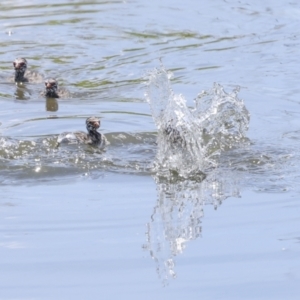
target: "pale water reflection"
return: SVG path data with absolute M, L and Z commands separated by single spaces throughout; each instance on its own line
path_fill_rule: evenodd
M 242 149 L 251 142 L 245 137 L 249 126 L 250 115 L 242 100 L 238 98 L 238 88 L 227 94 L 221 85 L 215 84 L 211 91 L 204 91 L 198 95 L 193 108 L 188 107 L 183 95 L 176 95 L 172 90 L 170 80 L 172 74 L 162 66 L 149 73 L 146 97 L 151 109 L 152 115 L 158 131 L 156 159 L 154 165 L 155 174 L 154 179 L 157 185 L 157 201 L 151 216 L 151 220 L 147 225 L 147 243 L 143 246 L 150 254 L 156 265 L 157 272 L 163 283 L 167 284 L 169 278 L 176 278 L 175 257 L 182 253 L 189 242 L 196 239 L 201 235 L 204 206 L 210 204 L 216 208 L 228 197 L 239 196 L 239 188 L 232 168 L 225 168 L 225 164 L 219 162 L 225 151 Z M 239 161 L 241 165 L 245 160 L 245 156 L 241 156 Z M 247 170 L 250 164 L 246 164 Z
M 157 198 L 150 220 L 147 224 L 146 236 L 147 240 L 143 248 L 149 252 L 151 257 L 154 261 L 158 275 L 164 284 L 168 284 L 169 278 L 176 278 L 176 257 L 183 253 L 189 242 L 201 237 L 202 227 L 202 219 L 204 216 L 204 209 L 206 205 L 212 205 L 216 210 L 227 197 L 240 197 L 239 184 L 241 177 L 237 178 L 231 173 L 217 169 L 206 176 L 203 176 L 202 180 L 180 179 L 176 175 L 166 178 L 158 176 L 153 177 L 156 184 Z

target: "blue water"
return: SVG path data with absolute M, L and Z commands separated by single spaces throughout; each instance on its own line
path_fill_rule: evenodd
M 0 5 L 1 32 L 0 73 L 0 190 L 0 299 L 92 299 L 96 298 L 169 299 L 299 299 L 299 245 L 300 233 L 298 172 L 300 139 L 299 104 L 299 29 L 300 4 L 283 0 L 275 2 L 208 1 L 204 3 L 172 1 L 88 1 L 49 1 L 2 1 Z M 215 166 L 207 171 L 205 180 L 194 178 L 160 177 L 152 167 L 157 155 L 157 129 L 145 97 L 147 74 L 162 64 L 175 75 L 169 81 L 175 94 L 181 94 L 190 109 L 194 106 L 194 100 L 202 90 L 210 91 L 216 81 L 229 93 L 240 86 L 239 98 L 243 100 L 250 115 L 249 130 L 245 133 L 248 142 L 243 147 L 222 152 Z M 61 132 L 83 130 L 85 119 L 92 114 L 101 117 L 101 130 L 112 144 L 102 153 L 79 147 L 55 148 L 55 139 Z M 60 85 L 73 93 L 70 99 L 47 100 L 40 96 L 44 84 L 16 85 L 9 80 L 13 74 L 12 62 L 17 57 L 27 57 L 30 70 L 38 71 L 46 77 L 56 77 Z

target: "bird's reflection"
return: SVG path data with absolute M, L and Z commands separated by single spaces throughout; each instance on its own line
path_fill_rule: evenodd
M 24 83 L 16 83 L 16 89 L 14 95 L 16 100 L 26 100 L 30 99 L 31 93 L 31 92 L 26 86 Z
M 46 98 L 46 111 L 51 111 L 53 112 L 58 111 L 59 107 L 58 102 L 56 98 Z
M 211 203 L 216 209 L 228 196 L 239 196 L 239 192 L 237 188 L 237 182 L 226 182 L 216 178 L 223 178 L 227 181 L 229 177 L 220 174 L 216 171 L 201 180 L 179 180 L 154 176 L 154 179 L 157 185 L 157 201 L 152 213 L 150 222 L 147 224 L 146 235 L 147 240 L 144 249 L 149 251 L 151 258 L 155 261 L 156 267 L 156 271 L 165 285 L 170 278 L 176 278 L 175 263 L 175 257 L 183 252 L 188 242 L 196 239 L 201 236 L 202 226 L 202 219 L 204 215 L 204 206 Z

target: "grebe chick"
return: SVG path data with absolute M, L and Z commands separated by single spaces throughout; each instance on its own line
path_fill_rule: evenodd
M 88 133 L 82 132 L 83 131 L 71 133 L 73 132 L 66 132 L 59 135 L 57 140 L 58 144 L 64 143 L 75 144 L 79 143 L 91 145 L 101 147 L 105 147 L 108 143 L 108 142 L 105 136 L 96 130 L 100 128 L 100 119 L 96 117 L 93 116 L 86 119 L 86 126 Z
M 44 96 L 50 98 L 66 98 L 70 96 L 70 92 L 64 89 L 58 89 L 58 84 L 56 80 L 52 78 L 50 78 L 45 81 L 45 91 L 41 94 Z
M 186 146 L 186 141 L 184 137 L 184 132 L 180 132 L 173 123 L 173 119 L 170 121 L 169 121 L 165 128 L 164 127 L 163 132 L 167 139 L 171 144 L 175 144 L 183 146 Z
M 35 83 L 39 83 L 43 81 L 43 79 L 42 75 L 38 74 L 37 72 L 33 72 L 27 71 L 27 60 L 24 58 L 16 58 L 13 63 L 13 64 L 15 71 L 14 80 L 17 84 L 19 82 L 23 83 L 28 82 Z

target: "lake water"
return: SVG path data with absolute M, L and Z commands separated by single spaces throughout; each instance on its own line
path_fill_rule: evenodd
M 300 299 L 300 190 L 299 186 L 300 142 L 300 68 L 300 4 L 296 1 L 195 1 L 56 1 L 26 0 L 4 1 L 0 3 L 1 37 L 0 64 L 0 135 L 0 299 L 183 299 Z M 154 165 L 163 149 L 146 95 L 150 75 L 154 68 L 172 71 L 171 81 L 158 81 L 155 87 L 168 94 L 172 90 L 164 87 L 170 85 L 179 100 L 186 100 L 189 112 L 195 106 L 194 99 L 204 90 L 210 95 L 216 81 L 229 94 L 239 87 L 237 98 L 242 100 L 250 115 L 249 128 L 240 147 L 224 147 L 213 164 L 205 164 L 205 177 L 162 175 Z M 16 57 L 26 57 L 29 69 L 57 79 L 60 86 L 68 89 L 73 97 L 66 99 L 45 99 L 39 94 L 45 88 L 43 83 L 17 85 L 11 81 L 14 72 L 12 63 Z M 65 131 L 85 130 L 85 119 L 93 114 L 101 118 L 101 130 L 111 143 L 104 152 L 75 144 L 56 148 L 56 136 Z M 189 164 L 181 160 L 179 171 Z M 199 156 L 195 156 L 195 167 L 199 162 Z

